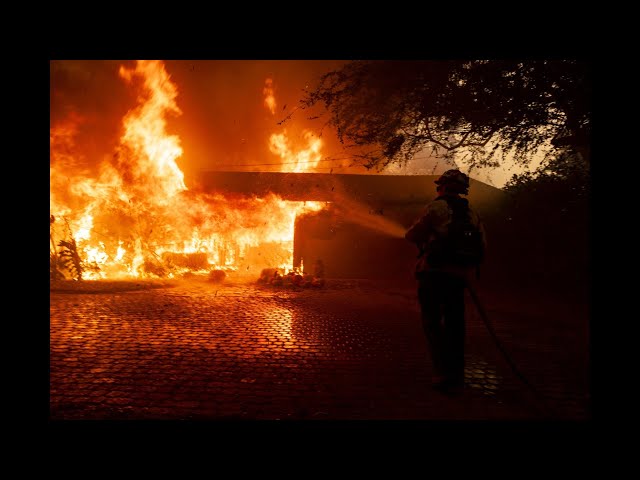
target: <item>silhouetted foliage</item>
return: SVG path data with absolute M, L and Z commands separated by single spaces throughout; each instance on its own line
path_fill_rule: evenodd
M 55 217 L 52 215 L 50 215 L 50 240 L 51 244 L 50 251 L 50 281 L 57 281 L 66 278 L 62 270 L 65 266 L 61 264 L 59 255 L 56 248 L 56 244 L 54 238 L 54 230 L 53 225 L 55 221 Z
M 162 259 L 158 256 L 152 252 L 145 256 L 143 264 L 143 271 L 146 273 L 155 275 L 161 278 L 165 277 L 169 273 L 169 269 L 164 265 Z
M 75 239 L 71 238 L 70 240 L 61 240 L 58 245 L 61 249 L 59 253 L 60 262 L 71 274 L 75 280 L 82 280 L 83 268 L 81 259 L 78 253 Z
M 538 172 L 516 176 L 505 186 L 505 190 L 511 197 L 508 207 L 501 215 L 508 227 L 504 232 L 504 249 L 509 249 L 513 267 L 524 273 L 530 272 L 537 275 L 543 275 L 568 288 L 573 284 L 583 284 L 589 273 L 590 254 L 589 247 L 589 220 L 590 180 L 588 164 L 580 155 L 560 155 Z
M 543 190 L 548 194 L 552 194 L 555 203 L 568 203 L 583 202 L 587 200 L 590 192 L 590 170 L 589 165 L 585 159 L 578 155 L 572 155 L 564 153 L 552 158 L 537 171 L 516 175 L 505 185 L 504 190 L 521 201 L 531 201 L 531 196 Z
M 88 262 L 83 260 L 78 252 L 78 248 L 67 219 L 65 218 L 66 229 L 67 233 L 67 239 L 59 241 L 58 245 L 60 249 L 57 256 L 57 265 L 61 266 L 67 271 L 68 271 L 72 278 L 79 281 L 82 280 L 83 274 L 86 270 L 98 271 L 100 270 L 98 265 L 94 262 Z
M 365 166 L 380 169 L 391 163 L 404 163 L 422 149 L 430 147 L 437 154 L 446 156 L 463 151 L 467 153 L 465 161 L 471 166 L 498 165 L 502 157 L 509 154 L 518 163 L 527 164 L 538 147 L 551 143 L 552 149 L 579 152 L 587 158 L 591 131 L 591 85 L 589 64 L 574 60 L 452 60 L 448 61 L 352 61 L 339 69 L 324 74 L 314 89 L 308 90 L 300 108 L 307 109 L 317 104 L 324 105 L 327 124 L 334 126 L 342 143 L 355 149 L 354 156 L 360 158 Z
M 54 252 L 50 252 L 50 281 L 56 281 L 65 279 L 65 275 L 60 269 L 62 266 L 59 261 L 59 257 Z

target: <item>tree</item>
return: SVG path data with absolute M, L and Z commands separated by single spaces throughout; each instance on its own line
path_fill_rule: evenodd
M 324 74 L 314 88 L 306 92 L 301 105 L 302 110 L 323 105 L 326 124 L 334 126 L 341 143 L 354 149 L 354 157 L 359 158 L 367 168 L 381 169 L 392 163 L 405 163 L 424 148 L 431 148 L 434 154 L 448 156 L 463 153 L 469 166 L 497 166 L 505 155 L 526 166 L 541 147 L 547 147 L 551 155 L 566 151 L 581 154 L 588 162 L 591 131 L 591 89 L 590 66 L 587 62 L 575 60 L 452 60 L 448 61 L 353 61 L 336 70 Z
M 554 158 L 544 167 L 535 172 L 515 176 L 505 185 L 504 190 L 511 200 L 503 203 L 498 211 L 492 213 L 495 220 L 490 229 L 490 249 L 500 257 L 500 269 L 507 278 L 520 278 L 521 283 L 525 279 L 556 292 L 583 292 L 590 279 L 591 257 L 590 229 L 590 172 L 582 156 L 565 153 Z

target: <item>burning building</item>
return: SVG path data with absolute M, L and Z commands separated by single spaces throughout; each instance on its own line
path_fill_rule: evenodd
M 176 101 L 178 90 L 160 61 L 139 61 L 132 68 L 120 67 L 119 78 L 137 92 L 137 104 L 124 115 L 115 151 L 92 170 L 83 163 L 82 146 L 75 144 L 82 116 L 70 114 L 65 122 L 53 123 L 50 130 L 50 252 L 52 277 L 98 279 L 135 277 L 170 278 L 190 272 L 226 271 L 257 278 L 262 268 L 305 269 L 322 259 L 328 277 L 383 277 L 410 273 L 416 251 L 402 238 L 405 230 L 435 193 L 432 176 L 355 175 L 314 173 L 321 160 L 322 140 L 305 130 L 294 143 L 284 129 L 271 134 L 264 148 L 281 161 L 281 172 L 205 172 L 197 187 L 188 188 L 177 160 L 183 153 L 180 138 L 167 132 L 167 116 L 182 113 Z M 499 190 L 473 181 L 470 198 L 481 210 L 490 208 L 499 196 Z M 272 80 L 264 83 L 264 107 L 273 116 L 276 104 Z
M 177 90 L 161 62 L 141 61 L 132 69 L 121 67 L 119 73 L 123 80 L 138 87 L 138 105 L 127 113 L 122 122 L 122 132 L 115 154 L 101 163 L 97 171 L 91 172 L 83 168 L 80 148 L 75 143 L 79 118 L 72 115 L 67 122 L 52 126 L 50 133 L 50 165 L 51 267 L 52 275 L 79 278 L 170 277 L 189 271 L 242 270 L 250 274 L 264 267 L 291 267 L 293 224 L 298 213 L 320 209 L 321 203 L 287 201 L 274 194 L 249 197 L 234 195 L 230 192 L 206 192 L 188 189 L 176 160 L 182 153 L 179 138 L 166 133 L 166 115 L 181 114 L 176 102 Z M 285 136 L 272 138 L 273 148 L 283 155 L 294 154 L 302 158 L 311 158 L 304 152 L 290 152 Z M 319 147 L 311 146 L 311 153 Z
M 416 255 L 415 246 L 403 239 L 405 231 L 421 213 L 426 204 L 436 197 L 434 182 L 439 176 L 419 175 L 377 175 L 249 172 L 206 172 L 201 175 L 204 190 L 223 191 L 248 197 L 276 195 L 285 200 L 295 202 L 313 202 L 323 208 L 298 213 L 294 226 L 292 267 L 314 266 L 319 259 L 324 263 L 328 278 L 411 278 Z M 500 190 L 472 179 L 469 200 L 489 223 L 505 199 Z

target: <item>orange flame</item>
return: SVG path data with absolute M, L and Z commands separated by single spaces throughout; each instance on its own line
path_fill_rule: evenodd
M 133 173 L 135 180 L 144 179 L 146 183 L 156 182 L 155 197 L 160 203 L 186 189 L 183 174 L 174 160 L 183 154 L 177 136 L 168 136 L 165 131 L 166 123 L 164 117 L 167 112 L 182 113 L 175 102 L 177 88 L 171 81 L 162 63 L 155 61 L 139 61 L 134 71 L 121 67 L 119 72 L 121 77 L 131 83 L 136 75 L 143 77 L 146 99 L 143 103 L 124 117 L 124 133 L 120 143 L 129 146 L 136 161 L 133 165 Z
M 273 85 L 273 81 L 270 77 L 265 80 L 265 86 L 263 90 L 263 94 L 265 95 L 264 104 L 270 111 L 272 115 L 275 115 L 275 111 L 276 103 L 274 93 Z
M 285 130 L 282 134 L 271 134 L 269 146 L 271 152 L 280 156 L 283 160 L 281 171 L 302 172 L 313 171 L 318 165 L 322 157 L 320 150 L 322 146 L 322 141 L 309 131 L 304 131 L 303 136 L 307 144 L 307 148 L 295 152 L 290 146 L 288 138 Z
M 305 148 L 297 149 L 291 145 L 291 141 L 287 135 L 286 128 L 280 133 L 275 133 L 270 136 L 269 143 L 269 148 L 271 152 L 279 156 L 283 161 L 280 167 L 280 171 L 287 172 L 313 172 L 322 158 L 320 151 L 322 146 L 322 141 L 309 130 L 304 130 L 301 136 L 306 144 Z M 272 86 L 274 82 L 268 77 L 264 83 L 268 86 L 262 91 L 265 95 L 265 105 L 274 115 L 276 103 Z
M 290 268 L 292 264 L 293 232 L 296 215 L 323 208 L 320 202 L 290 202 L 273 195 L 263 198 L 229 198 L 222 195 L 190 192 L 184 184 L 184 175 L 175 161 L 182 155 L 179 138 L 166 133 L 166 114 L 181 114 L 176 102 L 178 91 L 160 61 L 139 61 L 133 69 L 120 68 L 119 75 L 129 84 L 139 86 L 139 104 L 125 115 L 120 143 L 114 158 L 102 163 L 97 178 L 92 178 L 80 167 L 84 159 L 75 141 L 81 117 L 73 117 L 66 123 L 52 127 L 50 133 L 51 156 L 50 163 L 50 210 L 56 219 L 66 218 L 69 228 L 58 221 L 53 223 L 52 240 L 73 237 L 86 268 L 84 278 L 113 278 L 121 276 L 162 276 L 171 277 L 186 271 L 208 271 L 215 268 L 243 271 L 255 275 L 264 267 Z

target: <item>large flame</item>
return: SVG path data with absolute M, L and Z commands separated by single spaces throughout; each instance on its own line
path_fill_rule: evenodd
M 280 171 L 287 172 L 313 172 L 318 165 L 322 157 L 320 152 L 322 145 L 322 140 L 308 130 L 304 130 L 300 136 L 304 145 L 304 148 L 296 148 L 288 136 L 285 128 L 281 133 L 274 133 L 270 136 L 269 143 L 269 148 L 271 152 L 277 155 L 283 160 L 280 166 Z M 265 97 L 264 104 L 270 111 L 273 116 L 275 113 L 275 107 L 276 103 L 275 99 L 272 79 L 266 78 L 264 91 Z
M 145 101 L 135 109 L 131 110 L 124 118 L 124 133 L 120 142 L 130 148 L 131 167 L 132 181 L 136 184 L 141 183 L 155 183 L 153 192 L 146 191 L 153 194 L 156 203 L 164 203 L 177 193 L 186 190 L 183 174 L 174 160 L 183 154 L 177 136 L 168 136 L 165 131 L 166 123 L 164 116 L 170 112 L 182 114 L 176 103 L 177 88 L 171 81 L 162 63 L 155 61 L 139 61 L 134 70 L 120 67 L 120 76 L 131 83 L 137 75 L 144 80 Z
M 307 211 L 317 211 L 323 207 L 320 202 L 290 202 L 273 195 L 262 198 L 232 198 L 218 194 L 207 194 L 188 191 L 184 181 L 184 176 L 176 161 L 182 154 L 179 138 L 166 133 L 166 115 L 181 113 L 176 103 L 178 90 L 160 61 L 139 61 L 133 69 L 121 67 L 119 73 L 126 82 L 139 89 L 139 104 L 127 113 L 123 120 L 123 129 L 116 155 L 101 164 L 98 174 L 93 176 L 81 166 L 84 160 L 75 141 L 82 118 L 76 115 L 50 129 L 50 208 L 52 216 L 52 253 L 61 248 L 59 241 L 64 239 L 73 240 L 84 267 L 84 278 L 113 278 L 123 276 L 172 276 L 185 271 L 221 269 L 243 271 L 255 275 L 264 267 L 291 268 L 295 216 Z M 287 149 L 288 155 L 301 155 Z

